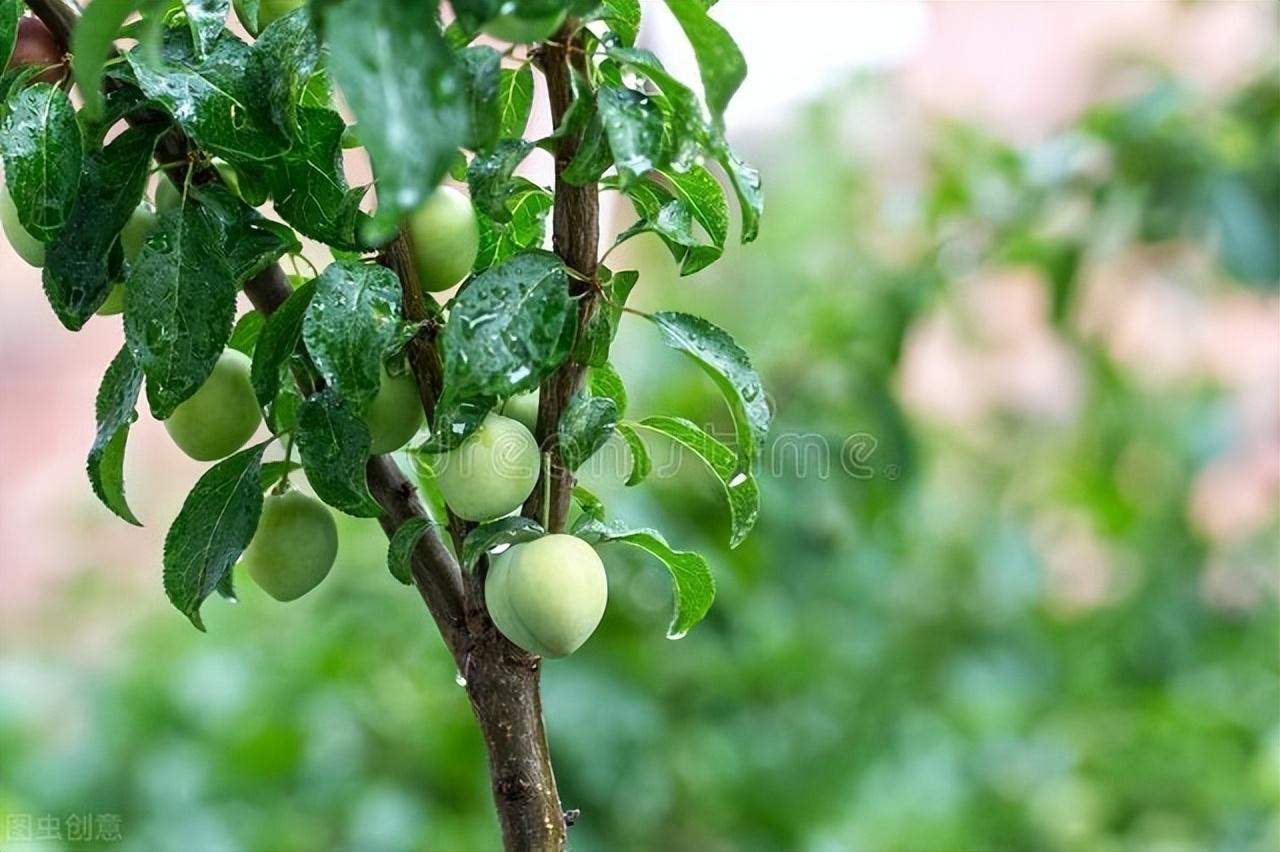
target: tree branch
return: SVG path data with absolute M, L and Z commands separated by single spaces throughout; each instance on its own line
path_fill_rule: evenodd
M 579 335 L 597 306 L 598 292 L 596 281 L 599 235 L 599 202 L 597 185 L 576 186 L 565 181 L 561 175 L 576 155 L 580 141 L 580 133 L 565 135 L 557 140 L 555 152 L 556 185 L 553 218 L 553 249 L 579 276 L 570 278 L 571 293 L 577 298 Z M 573 471 L 562 465 L 558 444 L 558 427 L 563 411 L 582 385 L 586 368 L 571 357 L 541 384 L 536 435 L 541 448 L 550 455 L 550 502 L 547 508 L 548 531 L 561 532 L 565 528 L 575 479 Z M 586 72 L 585 38 L 575 21 L 569 21 L 554 38 L 540 48 L 541 66 L 546 78 L 554 126 L 559 127 L 573 99 L 571 79 L 574 70 Z M 522 509 L 526 517 L 540 519 L 543 513 L 544 488 L 541 478 Z

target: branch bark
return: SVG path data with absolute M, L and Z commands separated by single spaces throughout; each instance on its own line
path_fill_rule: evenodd
M 492 792 L 506 850 L 562 850 L 565 846 L 567 817 L 561 809 L 543 721 L 539 688 L 541 661 L 517 648 L 498 632 L 484 607 L 482 575 L 476 571 L 464 576 L 455 557 L 430 529 L 421 539 L 410 563 L 414 583 L 466 683 L 467 693 L 488 754 Z M 423 330 L 409 346 L 409 357 L 425 412 L 432 417 L 443 377 L 431 327 L 439 308 L 421 293 L 403 234 L 386 247 L 379 259 L 399 275 L 403 289 L 406 320 L 425 323 Z M 575 214 L 561 217 L 558 196 L 555 232 L 557 252 L 583 274 L 594 273 L 597 233 L 596 192 L 572 188 L 565 201 Z M 427 517 L 416 490 L 390 456 L 373 456 L 366 467 L 369 490 L 383 511 L 378 520 L 389 537 L 408 519 Z M 157 149 L 164 162 L 181 163 L 168 171 L 169 180 L 182 181 L 190 168 L 196 183 L 221 180 L 176 126 L 161 139 Z M 280 265 L 272 264 L 245 283 L 244 290 L 256 309 L 267 316 L 278 308 L 293 292 Z M 80 12 L 72 0 L 27 0 L 29 7 L 65 45 Z M 559 121 L 571 96 L 566 67 L 551 91 L 553 109 Z M 561 370 L 564 374 L 544 398 L 568 400 L 559 388 L 577 388 L 582 372 Z M 542 421 L 557 423 L 562 404 L 540 416 L 540 433 L 555 431 L 542 428 Z M 455 523 L 450 525 L 456 547 L 467 530 Z M 581 226 L 582 238 L 572 236 L 571 229 Z M 557 172 L 563 167 L 557 151 Z

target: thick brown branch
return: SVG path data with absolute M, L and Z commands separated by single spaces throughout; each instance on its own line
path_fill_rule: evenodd
M 579 332 L 596 307 L 597 296 L 594 285 L 598 261 L 599 223 L 599 201 L 597 185 L 576 186 L 563 180 L 562 175 L 578 150 L 581 134 L 569 134 L 557 140 L 555 155 L 556 184 L 553 217 L 553 249 L 580 277 L 571 279 L 571 291 L 577 299 Z M 545 509 L 549 531 L 560 532 L 565 528 L 575 477 L 561 462 L 557 435 L 560 418 L 566 406 L 582 385 L 585 367 L 571 358 L 541 385 L 537 429 L 538 444 L 550 455 L 551 488 L 549 505 Z M 571 77 L 574 69 L 585 73 L 584 35 L 573 35 L 575 22 L 569 22 L 554 40 L 544 44 L 540 52 L 542 69 L 546 78 L 554 126 L 559 126 L 573 99 Z M 541 480 L 522 510 L 527 517 L 542 519 L 545 488 Z

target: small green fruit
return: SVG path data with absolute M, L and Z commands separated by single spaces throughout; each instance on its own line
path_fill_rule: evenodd
M 524 394 L 519 394 L 508 399 L 502 407 L 501 412 L 504 416 L 514 419 L 522 424 L 532 433 L 536 433 L 536 426 L 538 417 L 539 397 L 538 389 Z
M 441 186 L 410 216 L 408 225 L 414 263 L 422 289 L 429 291 L 440 291 L 456 285 L 470 273 L 478 252 L 479 232 L 474 210 L 468 198 L 451 187 Z
M 17 254 L 27 263 L 34 267 L 42 267 L 45 260 L 45 246 L 25 229 L 20 223 L 14 202 L 6 187 L 0 185 L 0 227 Z
M 483 28 L 483 32 L 495 38 L 512 43 L 531 43 L 545 41 L 556 33 L 567 17 L 567 10 L 562 9 L 547 14 L 531 17 L 519 17 L 513 14 L 503 14 L 492 19 Z
M 193 459 L 207 461 L 223 458 L 240 449 L 253 435 L 260 423 L 261 414 L 250 380 L 250 358 L 234 349 L 225 349 L 218 359 L 210 376 L 192 396 L 180 404 L 165 422 L 166 429 L 176 444 Z
M 260 0 L 257 4 L 257 19 L 255 27 L 250 13 L 253 5 L 249 0 L 235 0 L 233 5 L 238 19 L 248 32 L 256 37 L 260 32 L 276 20 L 303 5 L 305 0 Z
M 473 521 L 486 521 L 505 515 L 519 506 L 528 498 L 538 478 L 540 454 L 532 434 L 521 424 L 511 419 L 490 413 L 479 429 L 454 449 L 438 457 L 436 464 L 436 481 L 449 507 L 461 518 Z
M 336 524 L 329 509 L 320 501 L 296 491 L 288 491 L 281 495 L 269 496 L 265 501 L 255 534 L 243 557 L 251 577 L 265 591 L 275 599 L 284 602 L 295 600 L 313 589 L 328 575 L 336 558 L 338 539 Z
M 423 424 L 424 412 L 416 384 L 410 374 L 392 375 L 383 368 L 378 393 L 364 413 L 364 420 L 370 431 L 372 440 L 371 452 L 376 455 L 392 452 L 401 448 L 415 436 Z
M 570 535 L 551 534 L 528 543 L 515 545 L 494 560 L 486 579 L 485 598 L 490 615 L 498 629 L 515 644 L 532 654 L 547 657 L 564 657 L 579 648 L 592 634 L 602 618 L 607 602 L 607 580 L 602 562 L 592 547 L 582 540 Z

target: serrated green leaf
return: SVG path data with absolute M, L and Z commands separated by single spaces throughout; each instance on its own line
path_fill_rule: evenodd
M 299 411 L 295 435 L 303 468 L 309 482 L 319 498 L 335 508 L 357 517 L 377 517 L 381 509 L 368 492 L 366 474 L 366 465 L 370 454 L 371 440 L 367 426 L 331 387 L 303 401 Z
M 488 46 L 473 46 L 459 51 L 458 56 L 467 90 L 467 107 L 470 129 L 468 147 L 476 151 L 487 150 L 499 139 L 510 135 L 500 133 L 501 119 L 501 83 L 504 73 L 500 66 L 501 57 L 497 50 Z
M 325 36 L 330 49 L 330 67 L 361 127 L 361 139 L 371 158 L 377 183 L 379 206 L 376 216 L 379 229 L 389 235 L 398 222 L 427 198 L 447 172 L 458 147 L 467 141 L 469 123 L 465 94 L 454 55 L 432 19 L 433 4 L 407 3 L 402 0 L 343 0 L 325 8 Z
M 630 89 L 603 85 L 597 93 L 597 105 L 614 163 L 626 184 L 642 176 L 650 170 L 665 164 L 666 156 L 664 117 L 660 108 L 649 96 Z
M 709 145 L 712 134 L 697 96 L 692 90 L 667 72 L 660 60 L 649 50 L 613 46 L 607 51 L 610 58 L 644 77 L 657 88 L 660 94 L 654 98 L 664 116 L 666 138 L 663 167 L 682 172 L 691 168 Z
M 608 136 L 598 110 L 592 110 L 590 117 L 587 121 L 573 159 L 561 173 L 560 178 L 571 185 L 580 186 L 596 183 L 613 163 L 613 157 Z
M 532 107 L 534 94 L 533 72 L 529 63 L 524 63 L 517 69 L 502 69 L 497 98 L 499 120 L 497 138 L 520 138 L 524 134 Z
M 545 530 L 540 524 L 530 519 L 518 516 L 513 516 L 496 520 L 476 527 L 465 538 L 462 549 L 462 566 L 465 571 L 471 571 L 479 560 L 489 551 L 502 545 L 511 545 L 530 541 L 545 535 Z
M 166 536 L 164 551 L 164 587 L 169 600 L 201 630 L 205 630 L 200 614 L 200 605 L 221 584 L 251 540 L 256 528 L 263 504 L 260 476 L 261 459 L 269 442 L 264 442 L 233 455 L 213 466 L 199 480 L 189 494 Z
M 197 57 L 204 57 L 223 31 L 231 5 L 231 0 L 182 0 L 182 4 L 192 36 Z
M 699 67 L 708 106 L 717 125 L 722 125 L 724 112 L 730 100 L 745 78 L 747 71 L 746 62 L 736 44 L 726 30 L 709 16 L 703 3 L 698 0 L 666 0 L 666 4 L 676 18 L 692 47 Z
M 666 170 L 661 173 L 671 183 L 677 197 L 682 201 L 709 236 L 713 245 L 722 249 L 727 238 L 729 214 L 723 188 L 705 167 L 698 166 L 684 173 Z
M 286 221 L 304 235 L 341 249 L 360 250 L 365 247 L 359 232 L 367 217 L 359 208 L 366 188 L 351 188 L 348 184 L 343 165 L 342 140 L 345 124 L 340 115 L 332 110 L 304 107 L 296 111 L 297 129 L 296 142 L 289 152 L 266 165 L 266 182 L 270 188 L 275 210 Z
M 255 348 L 266 319 L 258 310 L 249 310 L 236 320 L 226 346 L 251 357 Z
M 164 33 L 162 50 L 158 57 L 141 47 L 129 51 L 126 56 L 142 91 L 165 110 L 202 149 L 232 162 L 264 160 L 283 154 L 290 147 L 290 140 L 271 120 L 263 94 L 251 88 L 247 71 L 252 49 L 225 30 L 209 45 L 205 57 L 196 57 L 186 32 L 170 27 Z
M 388 548 L 387 560 L 389 571 L 397 580 L 406 585 L 412 585 L 413 581 L 411 564 L 414 551 L 423 537 L 434 524 L 430 519 L 421 517 L 411 517 L 402 523 L 391 537 Z
M 519 139 L 505 139 L 497 143 L 492 152 L 475 155 L 468 167 L 468 183 L 472 202 L 478 210 L 494 222 L 505 223 L 510 220 L 511 214 L 506 202 L 517 185 L 513 180 L 513 171 L 528 155 L 533 148 L 533 143 Z
M 477 217 L 480 232 L 478 253 L 473 269 L 477 273 L 504 262 L 524 250 L 541 248 L 545 238 L 545 220 L 553 205 L 553 198 L 550 192 L 522 178 L 515 178 L 512 184 L 514 188 L 506 201 L 506 206 L 510 214 L 509 221 L 502 223 L 495 222 L 482 215 Z
M 123 347 L 108 367 L 99 388 L 95 403 L 97 428 L 94 442 L 88 455 L 87 471 L 94 492 L 105 506 L 122 519 L 136 526 L 142 526 L 126 502 L 123 473 L 124 450 L 131 425 L 136 419 L 136 405 L 142 384 L 142 374 L 127 349 Z
M 672 548 L 660 533 L 651 529 L 629 529 L 624 525 L 587 520 L 575 528 L 574 534 L 590 542 L 622 542 L 642 549 L 654 556 L 666 566 L 673 580 L 675 610 L 667 635 L 671 639 L 680 639 L 709 612 L 715 593 L 715 582 L 706 559 L 696 552 L 678 551 Z
M 140 127 L 127 130 L 102 149 L 89 151 L 84 158 L 77 199 L 67 224 L 47 249 L 43 280 L 45 292 L 55 313 L 66 328 L 78 331 L 105 300 L 114 281 L 110 255 L 120 233 L 140 201 L 145 188 L 157 129 Z
M 604 397 L 613 400 L 619 418 L 625 415 L 628 403 L 628 399 L 624 384 L 620 376 L 612 365 L 607 361 L 599 365 L 592 366 L 588 375 L 588 389 L 592 396 Z
M 299 463 L 293 461 L 277 460 L 275 461 L 262 463 L 260 475 L 260 487 L 264 493 L 273 488 L 294 472 L 302 468 Z
M 251 381 L 259 403 L 265 407 L 275 400 L 280 390 L 282 373 L 295 350 L 302 333 L 304 318 L 316 290 L 316 283 L 314 279 L 298 287 L 267 320 L 258 339 L 253 355 L 251 370 Z
M 315 294 L 306 310 L 302 333 L 308 351 L 322 377 L 357 411 L 361 411 L 377 394 L 380 384 L 380 371 L 383 359 L 396 343 L 400 326 L 401 287 L 396 275 L 386 267 L 349 261 L 335 261 L 316 279 Z
M 309 9 L 305 6 L 275 20 L 262 31 L 252 46 L 246 68 L 249 89 L 265 99 L 269 119 L 285 137 L 296 140 L 301 138 L 297 112 L 302 105 L 309 84 L 320 72 L 322 59 L 321 46 L 313 28 Z M 328 105 L 327 91 L 322 104 Z
M 575 470 L 603 446 L 610 436 L 618 419 L 618 406 L 611 397 L 580 395 L 573 398 L 562 413 L 558 426 L 558 446 L 562 464 L 570 471 Z
M 22 226 L 38 241 L 47 243 L 53 239 L 68 221 L 75 203 L 82 170 L 83 146 L 80 128 L 69 98 L 63 90 L 48 84 L 39 83 L 20 92 L 9 104 L 9 111 L 0 130 L 0 141 L 5 167 L 5 184 L 12 198 Z
M 235 195 L 224 185 L 212 183 L 197 187 L 193 187 L 187 199 L 188 204 L 193 199 L 202 205 L 217 221 L 221 230 L 226 262 L 238 287 L 287 253 L 300 253 L 302 248 L 293 232 L 282 224 L 267 219 Z
M 771 415 L 761 382 L 747 355 L 728 333 L 703 318 L 679 312 L 658 312 L 649 317 L 661 331 L 665 343 L 672 348 L 686 353 L 698 363 L 720 389 L 733 415 L 737 437 L 737 455 L 740 472 L 750 472 L 759 455 L 768 431 Z
M 598 301 L 594 310 L 587 318 L 575 346 L 575 360 L 591 367 L 598 367 L 607 364 L 610 348 L 615 337 L 622 311 L 628 297 L 638 280 L 638 272 L 631 270 L 614 273 L 602 287 L 608 299 Z
M 575 317 L 562 260 L 549 252 L 529 251 L 474 276 L 458 296 L 441 336 L 443 351 L 446 396 L 453 400 L 510 396 L 536 387 L 568 354 Z
M 153 416 L 165 420 L 180 403 L 192 395 L 209 376 L 231 333 L 236 307 L 236 282 L 223 253 L 221 234 L 212 215 L 199 206 L 189 206 L 160 214 L 129 274 L 125 289 L 125 333 L 132 353 L 146 375 L 147 397 Z
M 97 118 L 101 113 L 103 68 L 113 48 L 113 42 L 126 18 L 143 4 L 137 0 L 98 0 L 85 8 L 71 33 L 70 45 L 72 56 L 71 67 L 78 89 L 84 100 L 84 111 L 89 118 Z
M 616 430 L 623 438 L 627 445 L 632 457 L 632 469 L 625 483 L 628 487 L 633 487 L 643 482 L 652 470 L 652 461 L 646 445 L 634 428 L 627 422 L 621 422 L 616 425 Z
M 652 416 L 627 426 L 643 428 L 666 436 L 695 453 L 714 473 L 723 487 L 731 514 L 730 548 L 736 547 L 743 541 L 754 525 L 759 513 L 759 489 L 753 474 L 739 469 L 738 460 L 734 451 L 686 419 L 666 416 Z

